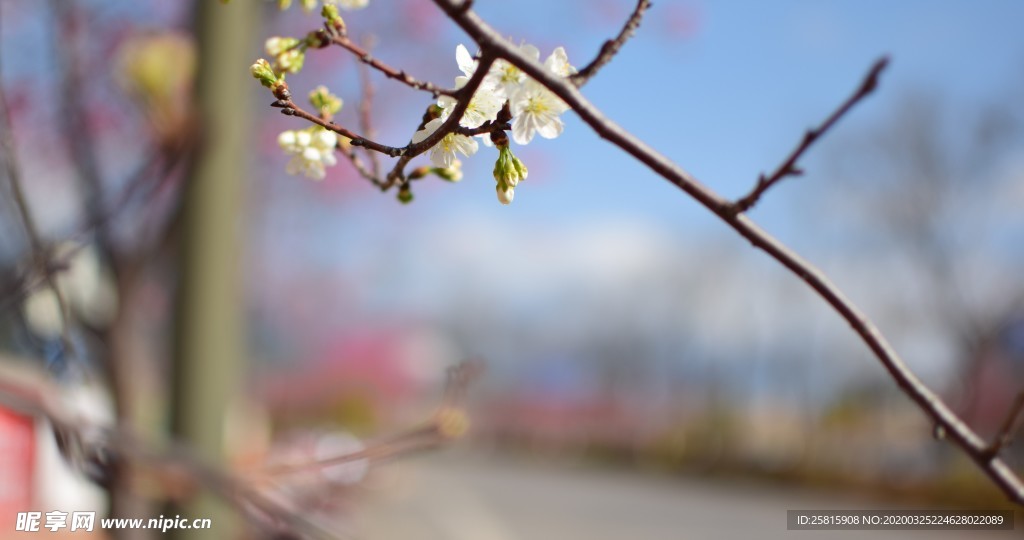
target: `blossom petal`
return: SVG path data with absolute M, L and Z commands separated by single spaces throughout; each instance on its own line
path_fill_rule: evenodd
M 331 131 L 323 130 L 317 134 L 317 145 L 322 149 L 334 148 L 337 144 L 337 134 Z
M 418 143 L 424 140 L 437 130 L 444 121 L 442 118 L 437 118 L 427 123 L 424 128 L 414 133 L 412 140 L 413 143 Z
M 463 135 L 456 134 L 451 136 L 452 138 L 452 145 L 460 152 L 468 157 L 476 153 L 479 147 L 478 142 L 473 138 Z
M 561 119 L 556 116 L 552 116 L 549 118 L 545 118 L 546 122 L 538 123 L 537 128 L 537 133 L 542 137 L 548 139 L 553 139 L 559 136 L 562 132 L 564 128 L 564 124 Z
M 576 69 L 569 63 L 567 55 L 563 47 L 557 47 L 545 61 L 544 64 L 548 70 L 560 76 L 566 77 L 576 72 Z
M 540 55 L 539 49 L 533 45 L 523 43 L 525 44 L 520 45 L 519 49 L 522 54 L 534 60 L 538 60 Z
M 527 145 L 532 139 L 536 128 L 532 127 L 531 116 L 523 114 L 524 115 L 518 115 L 514 118 L 512 126 L 513 136 L 513 140 L 520 145 Z
M 454 162 L 455 158 L 454 152 L 446 151 L 443 144 L 439 143 L 430 149 L 430 157 L 432 164 L 436 167 L 446 168 L 451 166 Z
M 296 143 L 296 132 L 289 130 L 279 133 L 277 140 L 278 144 L 282 149 L 290 151 L 292 150 Z
M 471 76 L 475 71 L 477 63 L 464 45 L 458 44 L 456 51 L 456 59 L 459 69 L 467 76 Z

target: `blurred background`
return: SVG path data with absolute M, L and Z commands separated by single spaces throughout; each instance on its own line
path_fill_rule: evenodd
M 272 2 L 0 1 L 0 72 L 5 107 L 0 259 L 0 459 L 0 537 L 13 531 L 16 512 L 95 509 L 103 515 L 155 517 L 174 501 L 190 516 L 218 515 L 212 539 L 255 533 L 214 502 L 122 462 L 84 459 L 57 445 L 48 423 L 10 404 L 27 389 L 54 398 L 84 423 L 119 426 L 158 448 L 181 440 L 203 458 L 240 472 L 370 447 L 428 421 L 443 401 L 446 368 L 472 358 L 486 366 L 459 407 L 472 419 L 468 435 L 442 452 L 364 460 L 324 469 L 306 485 L 282 480 L 266 488 L 340 534 L 371 538 L 676 538 L 688 530 L 705 537 L 785 536 L 784 509 L 902 506 L 1005 507 L 1004 497 L 927 423 L 840 319 L 802 284 L 673 187 L 603 141 L 568 113 L 564 135 L 515 149 L 531 171 L 509 207 L 494 200 L 492 148 L 465 160 L 462 182 L 420 181 L 406 206 L 367 183 L 342 157 L 321 182 L 287 175 L 277 135 L 308 124 L 267 107 L 274 98 L 247 74 L 269 36 L 303 36 L 322 22 L 296 5 L 281 13 Z M 754 219 L 822 268 L 881 328 L 913 369 L 983 436 L 994 435 L 1024 384 L 1024 39 L 1018 2 L 710 2 L 684 0 L 656 2 L 635 37 L 583 92 L 610 117 L 727 197 L 740 197 L 853 91 L 876 58 L 892 56 L 879 87 L 803 158 L 804 176 L 781 183 L 751 212 Z M 365 9 L 343 12 L 351 36 L 393 66 L 447 88 L 458 74 L 454 48 L 470 41 L 427 0 L 371 0 Z M 543 58 L 562 45 L 575 66 L 585 65 L 634 7 L 628 0 L 538 2 L 476 2 L 475 9 L 505 35 L 537 45 Z M 287 79 L 297 98 L 323 83 L 345 100 L 336 122 L 359 130 L 364 87 L 355 58 L 337 47 L 308 52 L 303 71 Z M 377 140 L 400 147 L 409 139 L 431 98 L 373 73 L 369 109 Z M 1018 444 L 1007 451 L 1009 464 L 1021 471 L 1024 457 Z M 146 537 L 138 530 L 102 534 Z

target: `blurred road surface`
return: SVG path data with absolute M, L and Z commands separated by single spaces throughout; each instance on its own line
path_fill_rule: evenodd
M 382 484 L 355 508 L 356 538 L 363 540 L 623 540 L 736 539 L 860 539 L 883 540 L 938 538 L 979 539 L 1020 538 L 1014 531 L 786 531 L 787 509 L 878 509 L 883 506 L 862 500 L 798 493 L 761 486 L 743 486 L 566 465 L 536 464 L 528 461 L 462 454 L 453 452 L 395 464 Z

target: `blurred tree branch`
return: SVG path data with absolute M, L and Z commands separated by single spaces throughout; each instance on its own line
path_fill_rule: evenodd
M 1024 505 L 1024 483 L 1000 458 L 990 458 L 987 444 L 948 407 L 945 402 L 918 378 L 895 351 L 869 317 L 858 308 L 819 270 L 766 232 L 733 205 L 678 166 L 608 119 L 582 95 L 574 84 L 548 71 L 537 61 L 524 55 L 516 46 L 505 39 L 471 10 L 471 1 L 435 0 L 436 4 L 478 44 L 483 59 L 504 59 L 553 92 L 573 109 L 586 124 L 600 136 L 629 154 L 696 200 L 741 235 L 804 281 L 845 320 L 880 362 L 895 382 L 968 457 L 1014 502 Z M 841 107 L 828 126 L 858 100 L 860 94 L 869 92 L 876 84 L 875 78 L 885 64 L 881 60 L 872 68 L 861 87 L 847 107 Z M 798 157 L 803 153 L 802 144 L 793 155 Z M 461 116 L 462 110 L 453 113 L 453 117 Z

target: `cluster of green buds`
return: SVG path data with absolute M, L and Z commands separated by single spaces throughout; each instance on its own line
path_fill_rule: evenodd
M 290 73 L 297 73 L 303 67 L 305 56 L 306 45 L 304 41 L 291 37 L 285 37 L 275 36 L 266 40 L 265 45 L 265 49 L 268 55 L 274 59 L 274 67 L 276 71 Z
M 492 132 L 492 140 L 499 151 L 499 156 L 495 163 L 493 174 L 496 181 L 496 190 L 499 201 L 506 205 L 511 203 L 514 197 L 514 189 L 520 181 L 525 180 L 528 175 L 528 168 L 512 153 L 507 136 L 504 132 Z
M 250 74 L 264 86 L 272 90 L 273 94 L 279 99 L 290 99 L 290 93 L 283 74 L 279 75 L 267 60 L 260 58 L 250 67 Z
M 341 17 L 337 7 L 332 4 L 325 4 L 321 11 L 321 15 L 325 20 L 327 26 L 335 32 L 343 35 L 346 31 L 346 27 L 344 19 Z
M 326 86 L 320 85 L 310 92 L 309 97 L 310 103 L 319 113 L 322 118 L 329 119 L 339 112 L 343 105 L 343 100 L 339 97 L 331 93 Z

